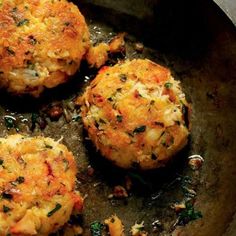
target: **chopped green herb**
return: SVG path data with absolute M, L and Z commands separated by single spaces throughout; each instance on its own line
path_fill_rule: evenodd
M 132 133 L 128 132 L 126 132 L 126 134 L 133 138 L 134 136 Z
M 10 47 L 6 47 L 6 49 L 9 55 L 10 55 L 14 56 L 15 54 L 14 49 L 13 51 Z
M 32 45 L 36 45 L 37 41 L 34 37 L 35 36 L 31 35 L 27 38 L 29 38 L 29 43 Z
M 38 123 L 38 119 L 39 115 L 36 113 L 32 113 L 31 116 L 31 130 L 33 131 L 35 129 L 36 125 L 37 121 Z
M 50 145 L 45 143 L 45 148 L 50 149 L 52 149 L 54 147 Z
M 155 122 L 154 121 L 155 125 L 159 126 L 164 127 L 164 123 L 160 122 Z
M 4 117 L 5 125 L 6 126 L 8 130 L 12 128 L 15 128 L 18 133 L 19 129 L 16 124 L 16 119 L 14 117 L 10 116 L 6 116 Z
M 123 118 L 123 116 L 119 115 L 118 116 L 117 114 L 116 119 L 118 122 L 122 122 Z
M 18 184 L 24 183 L 25 182 L 25 178 L 23 176 L 19 176 L 16 180 L 17 183 L 18 181 Z
M 97 121 L 96 122 L 95 120 L 94 125 L 98 130 L 99 126 L 99 125 Z
M 198 219 L 203 217 L 201 212 L 200 211 L 196 211 L 194 208 L 193 204 L 189 202 L 186 203 L 186 208 L 182 211 L 180 212 L 179 217 L 178 224 L 181 225 L 185 225 L 191 221 Z
M 111 102 L 113 101 L 113 98 L 111 97 L 110 96 L 107 100 Z
M 65 22 L 64 24 L 65 26 L 69 26 L 70 24 L 70 22 Z
M 81 116 L 80 115 L 76 115 L 72 117 L 72 121 L 79 122 L 77 121 L 81 121 Z
M 10 211 L 11 209 L 8 207 L 4 205 L 3 206 L 3 212 L 6 213 Z
M 4 118 L 6 127 L 9 129 L 14 127 L 14 119 L 10 117 L 6 117 Z
M 16 8 L 15 6 L 12 10 L 12 12 L 17 12 L 18 10 L 17 6 Z
M 47 217 L 51 217 L 54 213 L 58 211 L 62 206 L 61 204 L 57 203 L 54 209 L 49 212 L 48 211 Z
M 29 20 L 28 19 L 24 19 L 22 20 L 17 23 L 17 27 L 19 27 L 25 25 L 29 23 Z
M 24 183 L 25 179 L 23 176 L 19 176 L 16 180 L 11 182 L 11 184 L 14 186 L 18 186 L 16 185 L 20 184 Z
M 35 68 L 35 64 L 33 63 L 29 60 L 27 60 L 26 64 L 27 62 L 27 68 L 31 69 L 29 70 L 34 70 Z
M 3 165 L 4 161 L 5 160 L 0 159 L 0 165 Z
M 180 124 L 180 121 L 175 121 L 175 124 L 179 126 L 180 126 L 181 122 Z
M 153 100 L 151 100 L 150 105 L 154 105 L 155 103 L 155 101 Z
M 1 196 L 2 196 L 2 198 L 10 200 L 14 197 L 10 194 L 3 192 Z
M 126 82 L 127 78 L 128 77 L 124 74 L 120 74 L 119 77 L 121 82 Z
M 182 113 L 185 115 L 187 113 L 187 109 L 185 105 L 183 103 L 182 109 Z
M 92 236 L 102 236 L 103 223 L 102 225 L 100 222 L 96 221 L 92 223 L 91 223 L 90 227 L 90 231 Z
M 174 85 L 172 83 L 168 82 L 164 84 L 165 88 L 169 89 Z
M 106 123 L 101 117 L 99 120 L 99 123 L 106 124 Z
M 63 159 L 63 161 L 65 168 L 65 173 L 69 168 L 69 161 L 67 159 Z
M 146 128 L 146 126 L 145 125 L 141 125 L 143 126 L 136 127 L 133 132 L 134 133 L 140 133 L 145 132 Z

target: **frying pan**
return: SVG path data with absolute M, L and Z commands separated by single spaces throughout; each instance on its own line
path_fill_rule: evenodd
M 90 235 L 90 224 L 95 221 L 102 222 L 114 213 L 123 221 L 127 234 L 133 224 L 144 221 L 145 229 L 150 235 L 225 236 L 231 236 L 236 235 L 236 187 L 236 142 L 235 138 L 236 128 L 236 92 L 236 30 L 233 24 L 214 2 L 207 0 L 190 1 L 180 0 L 132 0 L 128 1 L 90 0 L 73 1 L 78 5 L 85 16 L 90 27 L 92 40 L 94 44 L 111 39 L 118 32 L 127 32 L 126 58 L 148 58 L 171 69 L 175 78 L 181 80 L 184 91 L 192 105 L 191 124 L 192 128 L 188 146 L 170 163 L 164 168 L 143 173 L 135 170 L 121 170 L 113 166 L 98 154 L 90 141 L 86 139 L 87 135 L 79 118 L 79 108 L 74 108 L 73 99 L 84 91 L 90 80 L 94 78 L 96 71 L 88 69 L 87 65 L 82 65 L 80 70 L 69 83 L 47 92 L 40 99 L 14 98 L 2 91 L 0 95 L 0 136 L 4 136 L 18 132 L 34 135 L 43 135 L 58 139 L 63 137 L 63 141 L 74 154 L 78 164 L 78 187 L 82 194 L 86 196 L 84 213 L 82 218 L 84 231 L 83 235 Z M 180 222 L 177 213 L 170 207 L 173 203 L 183 201 L 186 193 L 183 189 L 191 190 L 194 196 L 194 210 L 203 216 L 191 222 Z M 125 186 L 127 178 L 133 183 L 128 198 L 117 199 L 108 197 L 113 191 L 115 185 Z M 204 163 L 201 169 L 194 171 L 189 167 L 187 157 L 194 154 L 200 154 L 204 159 Z M 64 115 L 54 121 L 47 116 L 47 110 L 54 105 L 63 107 Z M 141 42 L 145 45 L 143 53 L 138 53 L 135 49 L 136 42 Z M 8 120 L 10 115 L 14 124 L 9 126 Z

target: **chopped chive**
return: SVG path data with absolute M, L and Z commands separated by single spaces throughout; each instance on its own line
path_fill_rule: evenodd
M 101 117 L 99 120 L 99 123 L 106 124 L 105 119 L 104 121 Z
M 64 171 L 66 172 L 69 168 L 69 161 L 67 159 L 63 159 L 63 162 L 65 167 L 63 168 L 65 168 Z
M 19 176 L 16 180 L 17 183 L 18 181 L 18 184 L 24 183 L 25 182 L 25 178 L 23 176 Z
M 5 125 L 9 131 L 11 128 L 15 128 L 16 132 L 17 131 L 18 133 L 19 129 L 16 123 L 16 119 L 14 117 L 6 115 L 4 118 Z
M 155 103 L 155 101 L 153 100 L 151 100 L 150 105 L 154 105 Z
M 99 223 L 101 222 L 96 221 L 92 223 L 91 223 L 90 227 L 90 231 L 92 236 L 102 236 L 102 232 L 103 224 Z
M 160 122 L 155 122 L 154 121 L 155 125 L 159 126 L 164 127 L 164 123 Z
M 124 74 L 121 74 L 119 75 L 120 79 L 121 82 L 126 82 L 127 78 L 128 77 Z
M 118 122 L 122 122 L 123 118 L 123 116 L 119 115 L 118 116 L 117 114 L 116 119 Z
M 36 45 L 37 41 L 34 37 L 35 36 L 31 35 L 29 37 L 29 41 L 31 45 Z
M 166 83 L 165 83 L 164 87 L 165 85 L 165 88 L 169 89 L 174 85 L 172 83 L 168 82 Z
M 11 209 L 8 207 L 4 205 L 3 206 L 3 212 L 6 213 L 10 211 Z
M 9 55 L 10 55 L 14 56 L 15 54 L 15 53 L 10 47 L 6 47 L 6 49 Z
M 54 147 L 50 145 L 45 143 L 45 148 L 52 149 Z
M 24 19 L 22 20 L 17 23 L 17 27 L 19 27 L 25 25 L 29 23 L 29 20 L 28 19 Z
M 200 211 L 196 211 L 194 208 L 193 204 L 188 202 L 186 204 L 186 209 L 184 209 L 184 210 L 180 212 L 179 217 L 179 219 L 178 224 L 181 225 L 185 225 L 189 222 L 195 220 L 196 220 L 203 217 L 201 212 Z
M 133 132 L 134 133 L 140 133 L 145 132 L 146 128 L 146 126 L 145 125 L 141 125 L 143 126 L 136 127 Z
M 62 206 L 61 204 L 57 203 L 54 209 L 49 212 L 48 211 L 47 217 L 51 217 L 54 213 L 58 211 Z
M 72 121 L 79 122 L 77 121 L 81 121 L 82 117 L 80 115 L 76 115 L 72 117 Z
M 10 194 L 3 192 L 1 196 L 2 196 L 2 198 L 10 200 L 14 197 Z

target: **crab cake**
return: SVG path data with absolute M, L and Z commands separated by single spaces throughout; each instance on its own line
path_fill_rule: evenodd
M 20 135 L 11 135 L 5 139 L 1 137 L 0 142 L 0 192 L 1 196 L 0 201 L 0 235 L 47 235 L 54 232 L 68 221 L 73 210 L 81 211 L 83 204 L 83 200 L 75 190 L 76 170 L 76 164 L 73 156 L 64 145 L 58 143 L 49 138 L 39 137 L 32 138 Z
M 74 74 L 79 67 L 80 63 L 90 46 L 89 33 L 86 23 L 77 6 L 64 0 L 4 0 L 0 5 L 0 86 L 7 88 L 8 91 L 15 94 L 31 94 L 37 97 L 45 88 L 52 88 L 67 81 L 68 77 Z
M 101 154 L 118 166 L 125 168 L 138 167 L 141 169 L 153 169 L 162 166 L 174 155 L 187 144 L 189 131 L 187 127 L 187 121 L 186 117 L 188 109 L 188 104 L 182 91 L 180 86 L 180 82 L 173 79 L 169 70 L 148 60 L 137 59 L 130 61 L 129 60 L 111 67 L 103 67 L 87 89 L 82 97 L 79 98 L 78 102 L 81 106 L 82 119 L 89 136 Z

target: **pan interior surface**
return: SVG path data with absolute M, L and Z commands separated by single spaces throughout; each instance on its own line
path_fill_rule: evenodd
M 72 105 L 74 98 L 81 94 L 89 83 L 94 77 L 96 71 L 89 69 L 85 64 L 69 83 L 47 92 L 40 99 L 16 98 L 1 92 L 0 97 L 0 137 L 19 132 L 35 136 L 40 135 L 48 136 L 58 140 L 63 137 L 62 143 L 66 145 L 75 155 L 78 165 L 78 188 L 86 199 L 82 223 L 84 230 L 83 235 L 90 235 L 90 224 L 95 221 L 103 222 L 108 217 L 115 214 L 121 219 L 124 224 L 127 236 L 132 225 L 144 221 L 145 229 L 150 235 L 201 235 L 228 236 L 236 234 L 228 229 L 236 211 L 236 190 L 235 186 L 236 168 L 236 142 L 234 136 L 236 132 L 236 92 L 236 30 L 228 18 L 210 1 L 150 1 L 139 0 L 135 1 L 81 0 L 80 2 L 74 1 L 79 7 L 86 18 L 90 29 L 93 43 L 107 42 L 115 35 L 120 32 L 127 32 L 126 41 L 126 58 L 148 58 L 170 69 L 174 77 L 180 80 L 188 100 L 192 103 L 191 126 L 191 133 L 188 146 L 176 156 L 172 162 L 166 167 L 154 171 L 140 172 L 133 170 L 124 171 L 113 166 L 98 154 L 90 141 L 86 139 L 87 135 L 83 128 L 79 115 L 79 109 L 75 110 Z M 195 212 L 200 212 L 202 216 L 184 226 L 184 222 L 179 222 L 179 216 L 171 207 L 174 203 L 183 201 L 189 190 L 193 190 L 194 206 Z M 119 199 L 110 197 L 115 186 L 126 186 L 128 178 L 133 183 L 128 197 Z M 200 170 L 193 171 L 188 165 L 187 157 L 194 154 L 200 154 L 204 159 L 204 164 Z M 49 119 L 47 111 L 53 106 L 59 106 L 63 111 L 63 115 L 57 119 Z M 144 49 L 141 54 L 134 49 L 137 42 L 143 42 Z M 13 125 L 9 125 L 8 120 L 13 119 Z M 72 116 L 68 118 L 68 111 Z

